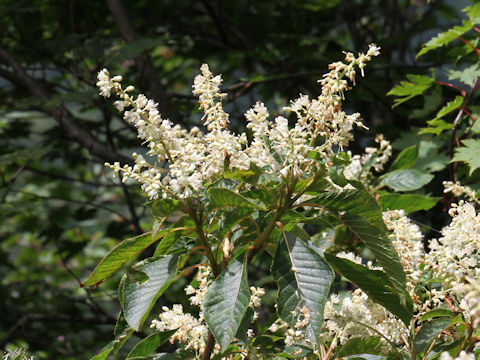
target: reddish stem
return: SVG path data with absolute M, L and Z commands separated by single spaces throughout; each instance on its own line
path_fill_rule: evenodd
M 461 89 L 458 87 L 452 84 L 447 82 L 435 81 L 435 84 L 440 85 L 447 86 L 456 89 L 464 98 L 466 95 L 466 91 Z

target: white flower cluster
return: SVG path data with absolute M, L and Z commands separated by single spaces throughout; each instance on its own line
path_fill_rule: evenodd
M 452 204 L 449 214 L 452 218 L 451 223 L 441 231 L 443 236 L 439 239 L 433 239 L 429 244 L 430 252 L 425 255 L 425 260 L 426 270 L 430 269 L 435 273 L 436 277 L 443 279 L 448 286 L 452 288 L 454 294 L 456 286 L 461 286 L 464 282 L 466 278 L 478 279 L 480 275 L 480 215 L 477 215 L 475 208 L 471 203 L 460 201 L 459 204 Z
M 407 218 L 403 210 L 390 210 L 383 213 L 383 220 L 388 230 L 391 231 L 389 236 L 400 258 L 407 277 L 407 289 L 412 297 L 414 296 L 414 290 L 420 279 L 421 273 L 418 267 L 423 260 L 425 252 L 423 244 L 423 236 L 418 225 L 414 224 L 411 220 Z
M 401 343 L 404 338 L 408 337 L 408 330 L 401 321 L 386 310 L 382 306 L 371 301 L 365 293 L 359 289 L 353 292 L 351 297 L 345 297 L 341 300 L 339 295 L 333 294 L 326 303 L 324 312 L 325 320 L 325 328 L 329 331 L 323 336 L 332 340 L 331 347 L 335 347 L 339 344 L 343 344 L 353 337 L 377 336 L 379 335 L 393 343 Z
M 34 358 L 35 357 L 26 355 L 26 351 L 25 350 L 21 348 L 16 348 L 18 349 L 7 349 L 5 353 L 3 353 L 2 359 L 5 360 L 34 360 Z
M 272 332 L 275 332 L 283 328 L 285 332 L 285 337 L 284 341 L 285 345 L 290 346 L 288 345 L 302 344 L 304 345 L 311 342 L 307 334 L 308 332 L 307 326 L 309 325 L 311 318 L 310 310 L 304 305 L 291 312 L 291 313 L 296 320 L 296 322 L 293 328 L 289 326 L 290 325 L 279 318 L 267 329 Z
M 184 313 L 182 305 L 175 303 L 171 309 L 166 306 L 162 307 L 162 313 L 159 314 L 159 319 L 153 319 L 150 327 L 154 328 L 158 331 L 177 330 L 170 340 L 171 344 L 178 340 L 181 343 L 186 344 L 185 349 L 191 349 L 195 351 L 197 358 L 200 358 L 205 349 L 209 330 L 205 322 L 203 311 L 203 307 L 204 299 L 210 283 L 209 276 L 211 271 L 209 267 L 203 266 L 199 266 L 196 276 L 197 287 L 195 289 L 192 285 L 188 285 L 184 290 L 186 294 L 190 296 L 189 300 L 191 304 L 199 307 L 199 316 L 195 317 L 188 313 Z M 249 305 L 252 309 L 261 305 L 261 301 L 260 297 L 265 294 L 264 288 L 250 286 L 251 295 Z M 218 353 L 220 350 L 219 344 L 215 344 L 214 353 Z M 249 329 L 248 334 L 249 338 L 253 336 L 253 330 Z M 257 320 L 258 316 L 255 311 L 253 320 Z
M 476 360 L 475 358 L 475 354 L 471 353 L 468 353 L 464 351 L 461 351 L 458 357 L 453 358 L 448 352 L 443 352 L 440 357 L 440 360 Z
M 188 313 L 184 313 L 182 305 L 178 304 L 174 304 L 171 310 L 164 306 L 159 316 L 159 320 L 153 319 L 150 327 L 155 329 L 160 332 L 168 330 L 177 330 L 174 335 L 169 339 L 172 344 L 176 341 L 186 344 L 185 349 L 191 349 L 195 351 L 198 357 L 205 350 L 208 333 L 208 328 L 204 321 L 202 308 L 204 297 L 207 291 L 208 283 L 208 277 L 210 273 L 209 268 L 201 266 L 198 270 L 196 279 L 199 283 L 196 289 L 190 285 L 185 288 L 186 295 L 190 295 L 190 303 L 200 307 L 200 311 L 198 319 Z
M 365 153 L 362 155 L 356 155 L 352 156 L 350 150 L 348 153 L 351 159 L 351 163 L 344 169 L 344 175 L 348 180 L 361 179 L 365 179 L 371 175 L 371 168 L 375 169 L 375 171 L 379 172 L 383 170 L 385 165 L 392 155 L 392 147 L 389 141 L 385 140 L 381 134 L 378 134 L 375 139 L 375 142 L 379 144 L 379 148 L 371 147 L 365 148 Z
M 227 130 L 229 115 L 224 111 L 221 102 L 225 95 L 220 92 L 221 76 L 213 76 L 206 64 L 201 66 L 201 74 L 195 77 L 192 94 L 198 96 L 200 106 L 204 112 L 203 123 L 207 130 L 205 134 L 196 127 L 188 131 L 161 117 L 156 104 L 141 94 L 135 98 L 129 94 L 133 89 L 132 85 L 123 89 L 120 83 L 122 76 L 110 77 L 106 69 L 99 72 L 97 85 L 102 96 L 109 97 L 113 91 L 122 99 L 114 103 L 119 112 L 123 112 L 126 121 L 136 127 L 139 137 L 147 143 L 149 148 L 148 155 L 154 159 L 153 165 L 141 155 L 134 154 L 135 165 L 106 164 L 117 173 L 122 172 L 124 181 L 130 177 L 141 183 L 143 189 L 152 200 L 160 196 L 184 199 L 197 196 L 204 185 L 217 179 L 228 168 L 248 169 L 251 162 L 271 173 L 278 173 L 285 178 L 290 174 L 295 176 L 308 175 L 317 162 L 308 156 L 313 150 L 326 160 L 336 147 L 345 147 L 352 139 L 352 125 L 362 126 L 359 114 L 348 115 L 340 109 L 344 91 L 349 89 L 347 79 L 354 82 L 356 66 L 363 71 L 366 62 L 379 54 L 379 48 L 372 44 L 366 54 L 361 53 L 356 57 L 350 53 L 346 53 L 346 64 L 339 62 L 330 65 L 330 72 L 321 80 L 322 92 L 317 99 L 309 99 L 307 95 L 302 95 L 285 109 L 295 112 L 298 122 L 290 129 L 286 117 L 279 116 L 273 122 L 268 120 L 269 114 L 264 104 L 259 102 L 245 114 L 248 124 L 253 133 L 253 141 L 248 145 L 246 134 L 236 135 Z
M 480 200 L 476 197 L 476 193 L 474 190 L 467 186 L 462 185 L 458 182 L 446 181 L 443 182 L 444 189 L 444 193 L 451 193 L 456 197 L 465 197 L 470 201 L 472 201 L 478 204 L 480 204 Z

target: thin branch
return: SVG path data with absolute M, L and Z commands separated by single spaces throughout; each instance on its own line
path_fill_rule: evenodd
M 89 151 L 93 155 L 97 156 L 104 161 L 111 162 L 120 161 L 127 164 L 133 164 L 132 159 L 120 154 L 114 152 L 102 143 L 98 141 L 77 126 L 77 120 L 64 108 L 52 106 L 47 107 L 52 98 L 39 82 L 31 76 L 26 73 L 26 72 L 13 56 L 12 56 L 2 47 L 0 47 L 0 61 L 4 62 L 12 68 L 13 72 L 2 69 L 0 75 L 20 87 L 24 88 L 34 96 L 43 101 L 47 106 L 46 111 L 56 120 L 65 131 L 68 137 L 74 140 Z
M 135 62 L 140 72 L 142 81 L 145 85 L 147 95 L 154 98 L 159 104 L 160 110 L 164 115 L 172 120 L 178 120 L 179 116 L 172 111 L 168 96 L 166 91 L 162 85 L 152 61 L 150 55 L 144 51 L 135 58 Z M 119 30 L 120 33 L 126 43 L 130 43 L 140 39 L 129 17 L 126 9 L 122 0 L 106 0 L 107 5 Z

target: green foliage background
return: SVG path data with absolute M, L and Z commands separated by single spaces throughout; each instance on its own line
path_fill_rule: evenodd
M 420 136 L 415 135 L 443 98 L 455 99 L 454 89 L 436 87 L 423 99 L 418 97 L 393 109 L 394 100 L 385 94 L 409 74 L 425 75 L 429 66 L 452 62 L 452 54 L 431 52 L 414 62 L 421 44 L 437 32 L 459 22 L 463 5 L 446 1 L 432 1 L 428 4 L 418 1 L 377 0 L 345 1 L 338 0 L 196 1 L 49 1 L 3 0 L 0 4 L 1 25 L 0 68 L 0 254 L 0 312 L 0 348 L 11 345 L 28 347 L 31 353 L 46 359 L 87 359 L 112 338 L 112 328 L 119 309 L 116 292 L 119 276 L 114 277 L 95 290 L 79 286 L 106 252 L 121 240 L 148 231 L 152 225 L 152 218 L 137 184 L 122 184 L 102 165 L 106 161 L 128 161 L 132 151 L 143 151 L 134 129 L 118 118 L 109 102 L 101 99 L 95 86 L 95 75 L 105 66 L 113 74 L 121 74 L 138 88 L 157 100 L 164 114 L 187 127 L 199 125 L 201 116 L 191 92 L 191 83 L 201 64 L 207 62 L 213 72 L 222 73 L 228 98 L 225 108 L 232 116 L 232 125 L 239 129 L 244 127 L 243 113 L 259 99 L 268 104 L 285 105 L 299 93 L 316 94 L 320 90 L 315 81 L 326 71 L 328 63 L 338 60 L 342 51 L 363 52 L 372 41 L 382 47 L 382 56 L 367 68 L 368 74 L 349 95 L 345 108 L 361 113 L 371 131 L 359 133 L 351 151 L 358 154 L 376 133 L 383 133 L 399 151 L 418 144 L 418 159 L 413 168 L 438 175 L 419 195 L 442 195 L 441 181 L 449 178 L 448 162 L 454 155 L 445 147 L 438 121 L 433 128 Z M 446 218 L 441 204 L 432 210 L 413 214 L 417 219 L 435 229 L 441 228 Z M 177 284 L 161 298 L 160 304 L 175 302 L 182 291 L 182 284 Z M 457 157 L 468 156 L 458 151 Z

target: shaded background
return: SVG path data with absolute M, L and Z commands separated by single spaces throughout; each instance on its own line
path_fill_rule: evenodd
M 222 74 L 227 98 L 225 108 L 231 115 L 231 126 L 242 131 L 245 125 L 243 114 L 258 100 L 265 102 L 273 116 L 300 93 L 316 96 L 320 90 L 316 82 L 327 69 L 328 63 L 342 59 L 342 51 L 365 51 L 373 41 L 382 48 L 382 54 L 366 67 L 366 75 L 348 95 L 344 105 L 347 112 L 360 112 L 370 130 L 358 133 L 351 152 L 359 153 L 376 133 L 383 133 L 399 150 L 414 141 L 408 132 L 410 127 L 424 125 L 425 115 L 411 118 L 413 108 L 423 104 L 414 102 L 392 110 L 393 100 L 385 94 L 408 73 L 425 73 L 429 66 L 442 64 L 432 54 L 417 64 L 414 59 L 420 45 L 440 30 L 459 22 L 460 10 L 469 2 L 402 0 L 298 0 L 228 1 L 212 0 L 190 1 L 89 1 L 1 0 L 0 5 L 0 181 L 0 350 L 8 345 L 24 346 L 41 359 L 87 359 L 110 340 L 119 306 L 116 300 L 117 275 L 96 289 L 86 289 L 79 286 L 103 255 L 120 240 L 150 230 L 151 218 L 144 198 L 135 183 L 121 184 L 103 165 L 104 161 L 130 163 L 132 151 L 143 152 L 135 130 L 118 117 L 111 100 L 101 98 L 95 86 L 97 72 L 105 67 L 156 100 L 163 115 L 188 128 L 201 124 L 201 114 L 191 92 L 191 84 L 201 64 L 207 62 L 214 74 Z M 161 303 L 178 302 L 183 293 L 181 284 L 167 292 Z M 418 219 L 438 229 L 442 223 L 432 223 L 432 214 L 416 214 Z M 440 163 L 448 161 L 438 148 L 429 154 L 430 158 L 438 157 Z M 430 189 L 437 196 L 441 189 L 438 180 Z

